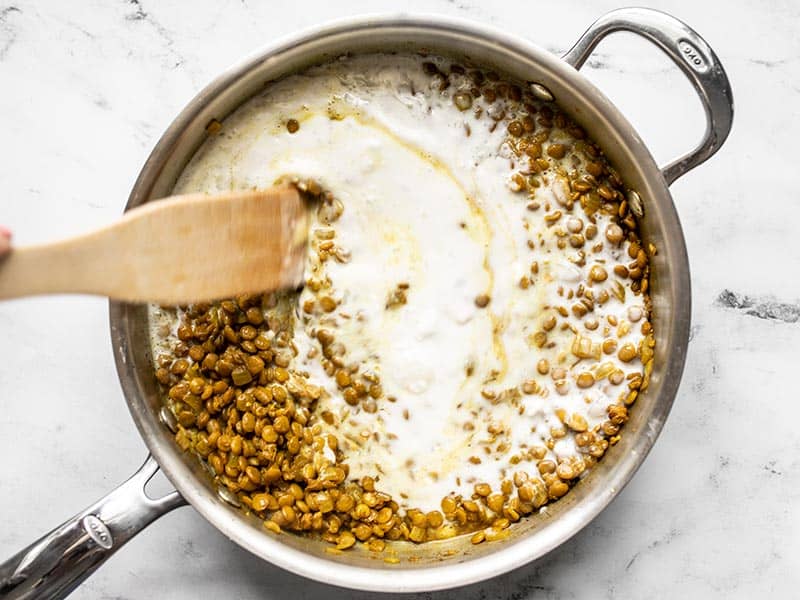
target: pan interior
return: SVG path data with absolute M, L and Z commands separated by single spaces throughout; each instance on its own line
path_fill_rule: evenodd
M 659 250 L 651 264 L 651 296 L 653 303 L 653 323 L 657 340 L 655 362 L 649 390 L 638 399 L 619 443 L 563 498 L 511 527 L 511 537 L 501 542 L 472 545 L 467 536 L 420 545 L 404 542 L 394 544 L 400 563 L 386 564 L 382 555 L 358 548 L 339 554 L 331 553 L 328 542 L 289 534 L 275 536 L 265 531 L 259 519 L 248 517 L 221 500 L 195 457 L 181 452 L 158 417 L 162 402 L 153 369 L 147 307 L 111 303 L 111 328 L 120 379 L 134 420 L 150 449 L 171 481 L 193 506 L 224 533 L 257 555 L 297 573 L 343 586 L 383 590 L 398 590 L 396 570 L 415 570 L 414 580 L 399 585 L 404 590 L 444 588 L 484 579 L 535 559 L 570 537 L 607 505 L 634 473 L 655 440 L 670 409 L 683 367 L 689 327 L 689 280 L 684 241 L 669 193 L 653 160 L 635 132 L 604 96 L 570 67 L 543 50 L 501 34 L 450 20 L 374 19 L 330 27 L 274 47 L 226 73 L 199 94 L 170 127 L 144 167 L 130 197 L 128 209 L 169 194 L 179 174 L 205 138 L 207 124 L 214 119 L 221 120 L 273 80 L 348 53 L 388 52 L 429 52 L 493 69 L 514 79 L 542 83 L 553 93 L 559 106 L 601 146 L 628 186 L 639 191 L 644 201 L 644 218 L 640 224 L 643 240 L 653 242 Z

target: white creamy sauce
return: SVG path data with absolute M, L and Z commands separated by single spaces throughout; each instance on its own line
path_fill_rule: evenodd
M 567 260 L 576 250 L 556 248 L 554 229 L 546 227 L 541 214 L 526 210 L 528 198 L 509 189 L 512 155 L 504 146 L 505 128 L 489 131 L 489 120 L 456 110 L 450 98 L 433 89 L 416 56 L 371 56 L 342 60 L 277 82 L 226 119 L 221 133 L 203 145 L 177 182 L 175 193 L 267 187 L 286 175 L 313 179 L 343 203 L 344 211 L 334 225 L 337 244 L 351 253 L 349 262 L 328 261 L 325 266 L 339 306 L 323 319 L 335 322 L 335 339 L 346 347 L 346 360 L 379 374 L 384 392 L 375 414 L 348 405 L 319 362 L 319 343 L 307 334 L 321 317 L 296 325 L 295 342 L 300 351 L 292 367 L 309 373 L 310 381 L 328 390 L 316 409 L 336 414 L 342 422 L 327 428 L 339 437 L 353 479 L 373 475 L 378 489 L 391 495 L 401 506 L 435 510 L 444 496 L 454 492 L 469 497 L 476 482 L 487 482 L 494 488 L 520 468 L 536 476 L 535 460 L 512 464 L 512 457 L 546 441 L 552 428 L 564 427 L 555 410 L 583 415 L 590 428 L 606 419 L 606 408 L 626 390 L 603 379 L 587 390 L 576 387 L 576 374 L 605 361 L 629 370 L 613 353 L 588 364 L 569 353 L 575 333 L 557 328 L 548 336 L 556 347 L 540 349 L 530 339 L 555 306 L 566 303 L 556 290 L 578 285 L 594 264 L 606 263 L 609 271 L 626 245 L 589 255 L 585 267 Z M 584 336 L 600 344 L 609 314 L 623 322 L 640 315 L 642 298 L 628 291 L 624 303 L 613 297 L 592 314 L 601 323 L 595 331 L 585 329 L 582 320 L 568 316 Z M 538 382 L 540 392 L 520 395 L 517 407 L 506 401 L 494 404 L 481 393 L 517 389 L 526 381 Z M 542 357 L 567 370 L 568 393 L 558 394 L 551 376 L 537 373 L 537 361 Z M 537 189 L 536 200 L 557 206 L 567 193 L 564 182 L 551 175 L 549 185 Z M 577 454 L 570 435 L 557 442 L 548 456 L 553 459 Z M 406 304 L 387 310 L 387 298 L 400 282 L 408 285 Z M 540 266 L 533 285 L 522 290 L 519 278 L 530 274 L 533 260 Z M 643 337 L 635 323 L 623 340 L 637 346 Z M 488 306 L 479 309 L 474 299 L 483 293 L 491 297 Z M 301 125 L 293 135 L 284 126 L 291 117 Z M 599 238 L 608 221 L 598 215 Z M 314 296 L 307 290 L 301 294 L 299 304 Z

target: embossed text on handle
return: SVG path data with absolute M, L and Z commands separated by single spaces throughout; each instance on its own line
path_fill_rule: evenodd
M 695 45 L 687 40 L 683 39 L 678 42 L 678 45 L 682 58 L 689 64 L 691 68 L 698 72 L 703 73 L 708 72 L 708 62 Z

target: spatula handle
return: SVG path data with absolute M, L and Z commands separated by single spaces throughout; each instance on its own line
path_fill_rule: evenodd
M 110 276 L 113 280 L 113 273 L 108 273 L 113 259 L 103 252 L 97 253 L 98 249 L 102 251 L 105 247 L 100 239 L 90 240 L 87 236 L 50 244 L 15 248 L 4 258 L 0 259 L 0 299 L 5 299 L 49 293 L 91 293 L 102 294 L 108 287 Z

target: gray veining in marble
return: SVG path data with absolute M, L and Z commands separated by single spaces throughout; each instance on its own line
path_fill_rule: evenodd
M 732 80 L 737 107 L 734 131 L 721 153 L 672 187 L 684 228 L 693 272 L 693 329 L 686 370 L 673 412 L 649 459 L 616 501 L 583 532 L 537 563 L 484 583 L 453 592 L 418 596 L 435 599 L 708 598 L 797 597 L 800 584 L 800 438 L 799 434 L 800 250 L 796 231 L 800 215 L 797 138 L 800 134 L 800 6 L 796 0 L 688 2 L 667 0 L 640 2 L 682 17 L 706 37 L 723 61 Z M 360 13 L 398 10 L 450 14 L 482 21 L 526 37 L 557 53 L 566 49 L 595 17 L 617 6 L 613 1 L 540 3 L 457 0 L 264 2 L 237 0 L 183 2 L 78 0 L 73 2 L 0 0 L 0 222 L 12 227 L 20 243 L 52 239 L 105 223 L 118 216 L 140 167 L 161 132 L 194 93 L 224 67 L 268 41 L 325 20 Z M 57 296 L 0 304 L 0 556 L 7 556 L 123 481 L 140 463 L 146 452 L 123 403 L 113 366 L 104 300 Z M 73 595 L 77 599 L 222 598 L 374 598 L 297 578 L 255 558 L 225 539 L 188 507 L 166 516 L 125 547 Z M 627 34 L 604 41 L 585 71 L 624 110 L 661 163 L 686 150 L 700 135 L 704 119 L 687 83 L 658 51 Z

